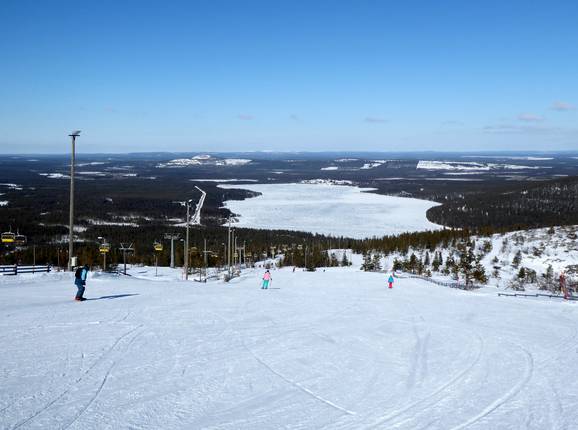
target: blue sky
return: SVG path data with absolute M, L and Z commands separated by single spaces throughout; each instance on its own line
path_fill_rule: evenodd
M 574 1 L 298 1 L 56 1 L 1 0 L 0 11 L 0 153 L 28 152 L 59 153 L 68 150 L 67 133 L 74 128 L 84 130 L 78 144 L 81 152 L 176 151 L 331 150 L 578 150 L 578 2 Z

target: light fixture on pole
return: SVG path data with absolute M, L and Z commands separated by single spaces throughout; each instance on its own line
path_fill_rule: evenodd
M 189 228 L 192 221 L 192 225 L 200 225 L 201 219 L 201 210 L 203 206 L 206 196 L 206 192 L 199 188 L 200 187 L 195 186 L 196 189 L 201 192 L 201 196 L 196 206 L 195 211 L 191 217 L 190 212 L 190 206 L 192 199 L 187 200 L 186 203 L 187 212 L 186 217 L 186 227 L 185 250 L 185 257 L 184 267 L 185 273 L 185 280 L 188 280 L 188 268 L 189 260 L 188 262 L 189 248 Z
M 69 251 L 68 270 L 71 271 L 73 267 L 73 263 L 76 263 L 76 259 L 73 255 L 74 227 L 74 189 L 75 167 L 75 144 L 76 138 L 80 135 L 81 131 L 77 130 L 68 135 L 71 137 L 72 145 L 71 155 L 70 184 L 70 196 L 69 219 Z

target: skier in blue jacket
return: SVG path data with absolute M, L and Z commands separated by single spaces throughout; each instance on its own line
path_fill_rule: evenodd
M 89 266 L 85 265 L 84 267 L 78 267 L 75 273 L 75 284 L 78 290 L 74 300 L 79 301 L 84 301 L 87 299 L 83 297 L 85 290 L 87 275 L 89 270 Z
M 392 289 L 394 281 L 394 279 L 393 275 L 390 275 L 388 279 L 389 288 Z

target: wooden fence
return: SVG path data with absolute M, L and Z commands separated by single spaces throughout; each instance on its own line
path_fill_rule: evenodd
M 7 266 L 0 266 L 0 275 L 5 275 L 14 276 L 19 274 L 34 273 L 49 273 L 52 269 L 50 265 L 22 266 L 24 265 L 9 265 Z
M 470 290 L 480 288 L 480 286 L 473 284 L 467 285 L 464 283 L 452 281 L 441 281 L 430 278 L 425 276 L 408 273 L 404 273 L 404 277 L 416 279 L 420 279 L 434 284 L 446 287 L 464 290 Z

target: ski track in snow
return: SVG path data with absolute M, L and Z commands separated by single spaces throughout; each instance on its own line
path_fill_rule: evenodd
M 575 358 L 578 333 L 578 309 L 574 303 L 518 301 L 499 299 L 493 289 L 465 292 L 433 286 L 418 279 L 399 278 L 392 291 L 385 287 L 385 274 L 365 273 L 352 268 L 320 270 L 313 273 L 285 269 L 273 271 L 276 289 L 260 290 L 261 270 L 247 271 L 229 283 L 188 283 L 177 278 L 149 281 L 145 279 L 101 277 L 88 279 L 87 297 L 119 296 L 115 299 L 73 303 L 74 286 L 66 277 L 49 275 L 17 283 L 0 281 L 0 328 L 3 334 L 3 347 L 0 351 L 0 429 L 75 429 L 160 428 L 220 430 L 286 428 L 323 429 L 570 429 L 578 419 L 575 400 L 578 382 L 568 377 L 567 366 Z

